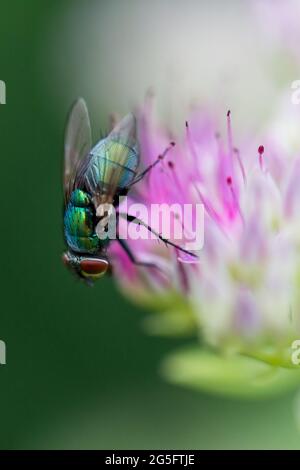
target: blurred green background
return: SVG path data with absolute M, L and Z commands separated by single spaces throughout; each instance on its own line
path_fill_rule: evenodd
M 296 424 L 294 395 L 255 402 L 233 401 L 184 390 L 165 384 L 158 374 L 160 359 L 185 341 L 149 337 L 142 331 L 141 320 L 145 314 L 119 295 L 112 279 L 107 278 L 90 289 L 76 282 L 64 268 L 60 258 L 63 247 L 61 220 L 62 214 L 61 169 L 63 129 L 69 105 L 75 97 L 66 84 L 53 80 L 53 89 L 49 93 L 49 83 L 57 72 L 51 60 L 47 61 L 47 41 L 49 25 L 59 24 L 62 16 L 78 2 L 55 0 L 2 1 L 0 19 L 0 78 L 7 84 L 7 104 L 0 107 L 1 203 L 1 281 L 0 338 L 7 344 L 7 364 L 0 367 L 0 449 L 51 449 L 200 448 L 300 448 Z M 78 82 L 78 95 L 84 94 L 85 85 Z M 104 109 L 99 127 L 103 124 L 108 110 Z M 110 54 L 114 53 L 115 44 L 110 44 Z M 99 93 L 106 96 L 109 91 L 100 89 Z M 71 67 L 66 54 L 65 67 Z

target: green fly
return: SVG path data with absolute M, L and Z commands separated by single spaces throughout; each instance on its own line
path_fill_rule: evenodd
M 103 236 L 103 230 L 106 226 L 107 218 L 107 210 L 100 210 L 110 204 L 116 209 L 116 238 L 134 264 L 150 267 L 157 267 L 151 263 L 145 263 L 137 260 L 126 242 L 118 237 L 118 228 L 119 218 L 122 217 L 131 222 L 143 225 L 165 243 L 173 246 L 191 255 L 195 256 L 163 237 L 142 221 L 131 215 L 118 213 L 119 198 L 126 195 L 133 185 L 139 181 L 156 165 L 162 160 L 174 143 L 171 142 L 169 147 L 148 167 L 143 172 L 138 172 L 140 158 L 136 132 L 136 120 L 133 114 L 129 114 L 120 121 L 105 138 L 99 140 L 93 148 L 89 115 L 85 101 L 81 98 L 75 102 L 70 112 L 65 133 L 64 160 L 64 237 L 68 249 L 63 255 L 63 262 L 82 279 L 91 284 L 106 273 L 111 268 L 108 254 L 108 250 L 111 239 L 107 236 Z

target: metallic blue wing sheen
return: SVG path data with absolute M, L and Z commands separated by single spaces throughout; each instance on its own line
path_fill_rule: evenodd
M 91 193 L 109 194 L 116 194 L 123 189 L 129 186 L 136 175 L 136 171 L 139 160 L 139 155 L 137 146 L 132 147 L 125 143 L 106 138 L 98 142 L 90 153 L 90 161 L 85 173 L 85 184 Z

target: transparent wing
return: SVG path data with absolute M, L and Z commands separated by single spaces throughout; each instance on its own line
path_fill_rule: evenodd
M 136 134 L 136 120 L 133 114 L 128 114 L 116 125 L 106 138 L 98 142 L 95 147 L 91 150 L 89 162 L 85 166 L 84 174 L 85 184 L 89 191 L 95 196 L 100 195 L 102 202 L 104 194 L 109 200 L 119 191 L 129 186 L 136 174 L 137 167 L 139 163 L 139 155 Z
M 74 104 L 71 109 L 68 120 L 65 133 L 64 152 L 64 186 L 66 198 L 67 198 L 73 186 L 79 161 L 86 157 L 89 153 L 91 148 L 92 142 L 90 121 L 87 107 L 85 101 L 80 97 Z
M 130 146 L 134 146 L 136 143 L 136 120 L 135 116 L 131 113 L 127 115 L 115 125 L 109 134 L 107 138 L 111 140 L 116 140 L 114 141 L 122 142 Z

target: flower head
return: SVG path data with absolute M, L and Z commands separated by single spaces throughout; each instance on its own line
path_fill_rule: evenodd
M 281 366 L 291 366 L 289 350 L 292 341 L 300 336 L 300 230 L 298 212 L 300 200 L 300 157 L 291 158 L 288 165 L 286 156 L 278 153 L 269 136 L 266 146 L 258 141 L 237 146 L 232 133 L 231 112 L 227 112 L 227 135 L 225 139 L 216 133 L 217 125 L 211 117 L 200 111 L 194 111 L 185 126 L 183 135 L 161 163 L 139 185 L 136 197 L 148 207 L 155 203 L 202 204 L 204 208 L 204 244 L 198 255 L 198 263 L 193 263 L 174 249 L 152 240 L 137 240 L 130 242 L 137 258 L 155 263 L 161 270 L 154 270 L 136 267 L 115 247 L 117 280 L 130 296 L 165 312 L 155 318 L 151 328 L 157 331 L 161 319 L 161 331 L 174 333 L 196 331 L 204 344 L 222 353 L 234 352 Z M 151 108 L 151 103 L 147 102 L 139 113 L 139 125 L 141 152 L 145 164 L 153 162 L 173 137 L 156 125 Z M 191 231 L 194 220 L 192 216 L 187 223 L 187 229 Z M 156 231 L 160 232 L 161 226 L 155 226 Z

